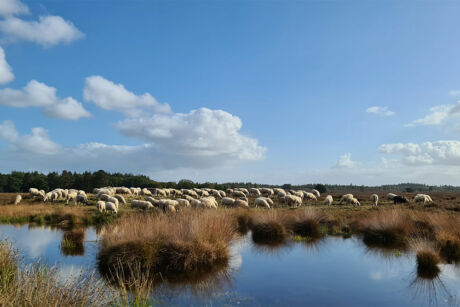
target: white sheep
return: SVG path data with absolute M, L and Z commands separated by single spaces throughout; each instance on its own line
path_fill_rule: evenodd
M 333 197 L 331 195 L 327 195 L 324 201 L 323 202 L 324 205 L 332 205 L 333 201 Z
M 123 196 L 121 195 L 115 195 L 114 197 L 120 202 L 118 203 L 126 204 L 127 204 L 127 203 Z
M 152 196 L 152 195 L 151 191 L 146 188 L 143 188 L 142 191 L 142 195 L 147 196 Z
M 86 194 L 78 194 L 76 198 L 76 203 L 82 203 L 86 205 L 87 203 L 88 205 L 88 200 Z
M 232 207 L 234 207 L 235 200 L 231 198 L 227 197 L 225 197 L 221 199 L 221 204 L 225 206 Z
M 317 197 L 312 193 L 311 192 L 307 192 L 303 191 L 303 199 L 306 200 L 317 200 Z M 298 196 L 297 194 L 296 196 Z
M 241 197 L 246 198 L 246 194 L 243 192 L 238 190 L 234 190 L 232 196 L 235 197 Z
M 273 195 L 274 195 L 274 193 L 273 189 L 267 188 L 260 188 L 259 190 L 263 196 L 269 197 Z
M 106 210 L 105 202 L 103 201 L 98 201 L 97 204 L 97 210 L 102 213 L 103 212 L 107 211 Z
M 66 203 L 69 204 L 69 201 L 73 200 L 75 204 L 76 204 L 78 193 L 76 190 L 69 190 L 69 192 L 66 198 Z
M 118 210 L 118 206 L 114 203 L 110 202 L 106 202 L 105 205 L 106 211 L 110 211 L 112 213 L 117 214 Z
M 372 203 L 372 205 L 377 206 L 378 204 L 378 202 L 379 198 L 377 194 L 372 194 L 370 197 L 370 199 Z
M 145 210 L 148 209 L 153 208 L 153 204 L 148 201 L 138 200 L 132 200 L 131 203 L 131 207 L 133 208 L 137 208 Z
M 339 205 L 343 203 L 344 201 L 348 204 L 351 200 L 352 199 L 354 198 L 353 194 L 346 194 L 342 196 L 339 202 Z
M 320 197 L 320 192 L 318 190 L 314 189 L 312 189 L 311 192 L 312 193 L 318 198 Z
M 250 188 L 249 191 L 250 195 L 254 196 L 256 197 L 261 196 L 261 191 L 260 193 L 259 189 L 255 188 Z
M 358 199 L 353 197 L 352 199 L 348 201 L 348 204 L 352 204 L 356 206 L 360 206 L 360 201 L 359 203 Z
M 114 203 L 116 206 L 118 210 L 119 204 L 119 202 L 117 198 L 116 197 L 112 197 L 110 196 L 105 200 L 108 202 Z
M 214 197 L 210 196 L 206 197 L 204 197 L 200 199 L 202 206 L 202 207 L 210 209 L 210 208 L 217 209 L 218 204 Z
M 22 198 L 22 197 L 19 193 L 15 198 L 14 205 L 17 205 L 21 202 Z
M 236 207 L 249 208 L 248 202 L 244 200 L 240 199 L 236 199 L 234 204 L 235 206 Z
M 259 197 L 255 199 L 254 204 L 255 207 L 261 207 L 265 208 L 270 209 L 270 206 L 266 199 L 267 198 Z
M 190 202 L 186 199 L 177 199 L 177 201 L 181 207 L 190 207 Z
M 424 194 L 417 194 L 414 198 L 414 202 L 416 203 L 421 202 L 426 203 L 432 201 L 430 197 L 428 195 Z
M 301 206 L 302 202 L 302 198 L 298 197 L 299 196 L 290 195 L 286 195 L 284 199 L 284 202 L 289 206 L 293 206 L 298 207 L 296 206 Z
M 159 207 L 160 201 L 152 197 L 148 196 L 146 198 L 145 196 L 145 201 L 147 201 L 151 203 L 154 207 Z

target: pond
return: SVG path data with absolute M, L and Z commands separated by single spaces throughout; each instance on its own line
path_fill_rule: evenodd
M 440 265 L 441 272 L 435 280 L 417 279 L 415 255 L 391 250 L 374 249 L 365 246 L 359 238 L 328 237 L 314 244 L 303 242 L 293 242 L 277 247 L 266 247 L 253 244 L 249 235 L 236 241 L 231 248 L 232 258 L 228 269 L 204 280 L 160 285 L 154 291 L 153 295 L 157 304 L 172 305 L 230 305 L 253 306 L 427 306 L 431 305 L 446 306 L 460 306 L 460 266 L 448 264 Z M 95 229 L 91 228 L 86 229 L 83 249 L 79 254 L 71 255 L 62 252 L 60 245 L 65 231 L 44 227 L 0 225 L 0 239 L 8 239 L 20 253 L 26 263 L 40 261 L 58 268 L 63 279 L 82 272 L 96 271 L 96 257 L 99 248 Z

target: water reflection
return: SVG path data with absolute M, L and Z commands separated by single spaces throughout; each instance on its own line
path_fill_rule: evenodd
M 459 306 L 458 299 L 460 295 L 460 267 L 448 264 L 439 264 L 440 273 L 433 278 L 417 275 L 415 256 L 398 249 L 384 249 L 374 246 L 365 245 L 360 238 L 353 237 L 347 240 L 337 237 L 327 237 L 318 241 L 288 241 L 283 245 L 272 246 L 253 244 L 250 232 L 236 241 L 230 248 L 231 257 L 227 266 L 190 279 L 179 279 L 170 278 L 161 280 L 153 287 L 152 294 L 157 303 L 167 305 L 223 305 L 303 306 L 307 305 L 318 306 L 420 306 L 433 304 L 452 306 Z M 61 279 L 95 270 L 98 250 L 97 234 L 95 229 L 89 228 L 84 232 L 83 253 L 62 253 L 62 242 L 66 232 L 44 226 L 36 227 L 5 225 L 0 225 L 0 239 L 8 238 L 19 251 L 27 263 L 43 262 L 58 267 Z

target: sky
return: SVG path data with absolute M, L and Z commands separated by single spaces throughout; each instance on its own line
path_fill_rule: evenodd
M 460 11 L 460 1 L 210 1 L 84 0 L 78 1 L 0 0 L 0 172 L 20 171 L 105 171 L 144 174 L 156 180 L 175 181 L 185 178 L 201 182 L 247 181 L 274 184 L 297 184 L 314 183 L 375 185 L 408 182 L 460 185 Z

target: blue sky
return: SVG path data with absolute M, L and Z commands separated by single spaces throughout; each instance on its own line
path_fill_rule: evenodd
M 158 180 L 190 179 L 200 181 L 254 181 L 268 183 L 307 183 L 311 182 L 369 184 L 395 183 L 408 181 L 435 184 L 460 184 L 460 109 L 456 104 L 460 98 L 460 60 L 458 39 L 460 35 L 460 3 L 452 1 L 110 1 L 38 1 L 0 0 L 0 45 L 6 55 L 0 65 L 0 171 L 23 170 L 49 171 L 67 169 L 79 171 L 102 169 L 146 174 Z

